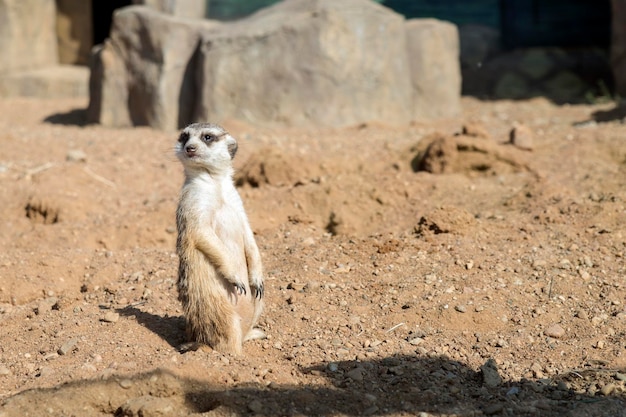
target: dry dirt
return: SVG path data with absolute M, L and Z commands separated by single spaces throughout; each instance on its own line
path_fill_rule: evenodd
M 181 353 L 185 327 L 177 297 L 174 213 L 182 180 L 181 166 L 172 154 L 176 133 L 80 125 L 84 101 L 0 100 L 0 416 L 364 415 L 475 416 L 481 415 L 626 416 L 626 126 L 609 105 L 556 106 L 544 100 L 488 102 L 465 98 L 462 118 L 401 128 L 367 125 L 338 129 L 259 128 L 238 122 L 224 124 L 240 141 L 237 182 L 264 258 L 267 306 L 261 325 L 270 338 L 245 343 L 243 357 L 228 356 L 205 349 Z M 511 128 L 522 123 L 518 142 L 531 151 L 507 144 Z

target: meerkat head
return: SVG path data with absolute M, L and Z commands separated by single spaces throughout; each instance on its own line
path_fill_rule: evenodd
M 194 123 L 183 129 L 178 139 L 176 147 L 176 155 L 187 169 L 207 170 L 211 173 L 218 173 L 223 172 L 231 168 L 231 162 L 237 151 L 237 141 L 227 131 L 218 125 L 206 123 Z

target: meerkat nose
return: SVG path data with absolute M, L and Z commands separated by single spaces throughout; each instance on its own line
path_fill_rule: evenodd
M 197 149 L 195 145 L 189 145 L 185 146 L 185 152 L 190 156 L 194 156 L 196 152 Z

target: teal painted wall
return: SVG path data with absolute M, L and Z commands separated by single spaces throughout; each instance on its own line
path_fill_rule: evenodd
M 531 46 L 608 46 L 610 41 L 610 23 L 611 19 L 610 0 L 375 0 L 409 18 L 422 18 L 431 17 L 452 22 L 458 25 L 469 24 L 478 24 L 492 27 L 501 31 L 503 44 L 509 48 Z M 208 0 L 208 17 L 220 20 L 234 20 L 248 15 L 264 7 L 274 4 L 278 0 Z

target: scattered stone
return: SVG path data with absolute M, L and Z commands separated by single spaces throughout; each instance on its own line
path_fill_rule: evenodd
M 78 342 L 78 338 L 72 338 L 64 343 L 58 350 L 57 353 L 62 356 L 67 354 L 71 352 L 75 349 Z
M 611 383 L 605 385 L 600 389 L 600 393 L 605 396 L 609 396 L 610 395 L 615 391 L 617 387 L 615 384 Z
M 102 321 L 109 323 L 115 323 L 119 320 L 120 314 L 112 311 L 110 311 L 106 313 L 102 319 Z
M 70 162 L 86 162 L 87 158 L 86 154 L 84 151 L 76 149 L 77 150 L 69 150 L 66 155 L 66 160 Z
M 419 345 L 424 342 L 424 339 L 420 337 L 414 337 L 407 341 L 412 345 L 415 346 Z
M 44 314 L 49 311 L 53 309 L 56 304 L 57 306 L 58 300 L 56 297 L 49 297 L 45 299 L 40 301 L 35 309 L 35 314 L 40 315 Z
M 464 305 L 456 305 L 455 308 L 456 311 L 461 313 L 465 313 L 467 310 L 466 306 Z
M 483 411 L 484 411 L 484 414 L 489 415 L 494 415 L 499 413 L 503 411 L 504 407 L 504 404 L 500 403 L 495 403 L 497 404 L 492 404 L 485 407 Z
M 531 129 L 525 125 L 519 124 L 513 128 L 510 132 L 509 136 L 509 140 L 511 144 L 521 149 L 526 150 L 533 150 L 534 146 L 533 141 L 533 133 Z
M 379 409 L 376 405 L 372 405 L 364 410 L 363 413 L 364 416 L 369 416 L 375 414 Z
M 253 400 L 247 405 L 248 409 L 254 413 L 262 414 L 264 408 L 262 403 L 258 400 Z
M 626 382 L 626 374 L 624 373 L 617 372 L 615 375 L 615 378 L 618 380 Z
M 131 388 L 133 384 L 133 381 L 129 379 L 123 379 L 119 381 L 120 388 L 121 387 L 127 389 Z
M 363 381 L 363 369 L 359 367 L 357 367 L 346 373 L 345 376 L 352 380 L 359 382 Z
M 548 263 L 544 260 L 535 260 L 532 265 L 532 267 L 536 269 L 545 267 L 547 264 Z
M 39 377 L 46 377 L 51 375 L 54 373 L 54 369 L 52 367 L 46 366 L 44 366 L 39 369 L 38 374 Z
M 544 331 L 544 335 L 550 337 L 558 339 L 562 338 L 565 334 L 566 332 L 564 328 L 558 324 L 553 324 L 545 329 Z
M 303 290 L 307 292 L 313 292 L 319 290 L 320 286 L 320 285 L 319 281 L 312 280 L 312 281 L 307 282 L 304 287 Z
M 491 387 L 491 388 L 499 386 L 502 382 L 502 379 L 498 372 L 496 363 L 494 359 L 490 358 L 481 367 L 482 374 L 484 383 L 487 387 Z

